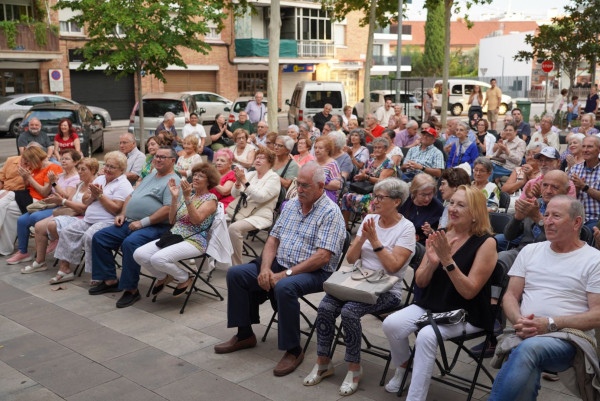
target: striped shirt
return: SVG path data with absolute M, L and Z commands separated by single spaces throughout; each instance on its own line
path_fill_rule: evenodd
M 345 238 L 344 221 L 339 207 L 324 194 L 313 204 L 311 210 L 304 216 L 301 205 L 297 197 L 289 200 L 272 230 L 270 235 L 280 241 L 277 251 L 276 258 L 279 264 L 284 267 L 290 268 L 308 259 L 320 248 L 333 252 L 328 264 L 321 268 L 326 271 L 331 272 L 335 271 L 340 258 Z
M 586 162 L 582 162 L 572 167 L 570 171 L 570 175 L 576 175 L 582 179 L 589 187 L 596 190 L 600 190 L 600 163 L 591 168 L 586 167 Z M 590 197 L 587 192 L 579 191 L 577 199 L 581 201 L 584 207 L 586 215 L 586 220 L 596 220 L 600 219 L 600 202 Z

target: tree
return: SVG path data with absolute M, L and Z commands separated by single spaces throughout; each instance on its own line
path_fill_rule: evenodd
M 554 61 L 556 71 L 562 71 L 568 75 L 570 83 L 569 96 L 570 98 L 579 65 L 583 61 L 587 61 L 591 66 L 595 61 L 595 57 L 600 51 L 600 44 L 598 40 L 600 30 L 597 24 L 590 24 L 591 18 L 598 18 L 599 11 L 595 0 L 582 0 L 570 6 L 565 6 L 565 10 L 568 14 L 563 17 L 552 18 L 552 24 L 540 26 L 535 35 L 526 35 L 525 42 L 533 47 L 531 51 L 519 51 L 514 59 L 520 61 L 526 61 L 536 59 Z
M 180 48 L 187 48 L 206 55 L 211 47 L 202 40 L 202 35 L 209 32 L 208 22 L 214 22 L 221 29 L 226 15 L 223 11 L 232 5 L 224 0 L 171 0 L 167 2 L 139 0 L 59 0 L 54 8 L 72 10 L 77 14 L 69 20 L 84 28 L 89 39 L 81 49 L 84 59 L 80 69 L 93 69 L 100 66 L 106 66 L 106 74 L 116 74 L 117 78 L 132 74 L 136 76 L 140 121 L 140 147 L 144 146 L 143 110 L 141 76 L 147 74 L 151 74 L 165 83 L 163 72 L 170 65 L 186 67 L 180 52 Z M 240 5 L 245 6 L 245 0 Z
M 268 76 L 267 97 L 271 106 L 267 111 L 267 117 L 271 131 L 278 132 L 278 92 L 279 70 L 279 60 L 280 38 L 281 25 L 280 8 L 280 0 L 271 0 L 270 13 L 271 17 L 269 25 L 269 57 Z
M 440 1 L 430 4 L 427 10 L 427 17 L 425 25 L 425 43 L 423 57 L 423 66 L 425 70 L 425 74 L 429 76 L 437 76 L 441 75 L 444 61 L 444 34 L 442 27 L 444 24 L 444 8 Z

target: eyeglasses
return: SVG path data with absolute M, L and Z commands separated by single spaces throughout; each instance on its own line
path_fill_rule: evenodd
M 163 160 L 170 159 L 173 157 L 162 155 L 156 155 L 155 154 L 154 159 Z
M 286 146 L 282 144 L 275 143 L 274 146 L 276 148 L 283 148 Z
M 433 192 L 429 192 L 427 193 L 418 193 L 417 196 L 421 198 L 427 198 L 435 196 Z
M 373 195 L 373 200 L 378 200 L 376 201 L 380 202 L 384 200 L 384 198 L 397 199 L 395 198 L 390 196 L 384 195 Z
M 105 164 L 104 167 L 105 171 L 106 169 L 111 170 L 119 169 L 118 168 L 118 166 L 111 165 L 109 164 Z
M 297 182 L 297 186 L 305 190 L 311 188 L 312 184 L 308 183 L 303 183 Z
M 205 174 L 201 173 L 196 173 L 194 174 L 193 174 L 192 178 L 204 179 L 207 178 Z
M 131 141 L 120 141 L 119 144 L 121 145 L 125 144 L 134 143 Z

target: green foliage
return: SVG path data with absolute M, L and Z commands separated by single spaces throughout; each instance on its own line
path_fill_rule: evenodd
M 9 49 L 13 49 L 17 46 L 16 41 L 17 30 L 15 21 L 0 21 L 0 28 L 4 33 L 6 40 L 7 45 Z
M 169 65 L 186 66 L 179 49 L 187 48 L 203 54 L 208 54 L 210 46 L 202 40 L 201 36 L 209 32 L 208 23 L 212 21 L 222 30 L 230 3 L 224 0 L 172 0 L 168 2 L 139 0 L 59 0 L 54 9 L 69 8 L 76 12 L 82 12 L 69 20 L 85 27 L 89 39 L 81 49 L 84 59 L 81 68 L 89 69 L 106 64 L 106 72 L 120 76 L 142 72 L 153 75 L 164 82 L 163 72 Z M 242 7 L 247 3 L 242 0 Z M 117 26 L 121 34 L 117 34 Z
M 360 26 L 367 26 L 369 22 L 369 9 L 371 2 L 370 0 L 327 0 L 322 2 L 324 8 L 328 10 L 334 19 L 341 20 L 349 13 L 353 11 L 363 11 L 365 16 L 360 21 Z M 398 10 L 398 0 L 372 0 L 377 2 L 376 21 L 376 25 L 383 28 L 389 25 L 393 22 L 397 22 Z
M 34 35 L 36 43 L 41 47 L 45 46 L 47 42 L 47 25 L 43 22 L 36 22 L 31 25 L 33 28 Z
M 600 51 L 600 43 L 598 39 L 600 28 L 597 24 L 589 22 L 600 18 L 600 8 L 597 4 L 597 0 L 572 0 L 572 5 L 565 6 L 566 15 L 559 18 L 553 18 L 551 24 L 540 26 L 536 35 L 527 35 L 525 42 L 533 47 L 531 51 L 519 51 L 514 59 L 520 61 L 528 61 L 534 59 L 552 60 L 555 64 L 555 69 L 560 75 L 561 69 L 569 76 L 572 88 L 580 62 L 585 61 L 592 65 L 596 56 Z
M 455 77 L 461 76 L 462 77 L 469 77 L 478 76 L 478 66 L 479 48 L 478 46 L 465 52 L 460 49 L 451 53 L 450 68 L 449 75 Z
M 425 42 L 424 53 L 422 59 L 424 76 L 440 76 L 442 73 L 444 58 L 444 7 L 441 2 L 432 2 L 427 9 L 427 17 L 425 25 Z

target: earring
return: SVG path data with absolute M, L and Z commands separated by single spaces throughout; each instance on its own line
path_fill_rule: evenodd
M 474 219 L 472 219 L 472 223 L 475 223 L 477 221 Z

